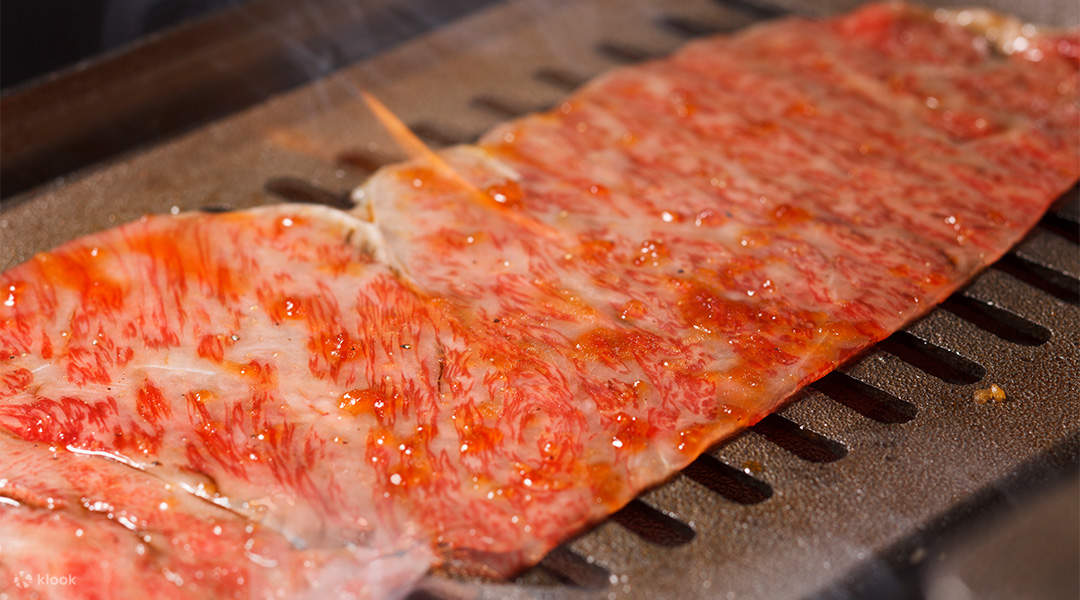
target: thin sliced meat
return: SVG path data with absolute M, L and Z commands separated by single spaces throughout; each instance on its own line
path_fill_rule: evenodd
M 0 573 L 31 575 L 23 589 L 60 597 L 141 598 L 150 590 L 179 597 L 273 597 L 280 592 L 351 590 L 375 597 L 403 593 L 433 560 L 427 539 L 411 535 L 410 517 L 382 500 L 370 421 L 406 407 L 372 400 L 379 385 L 408 391 L 412 418 L 432 404 L 438 369 L 433 314 L 384 265 L 373 261 L 376 237 L 370 225 L 329 209 L 288 205 L 220 216 L 152 217 L 70 243 L 0 275 L 9 302 L 0 316 L 0 345 L 6 358 L 0 369 L 0 511 L 4 511 Z M 77 576 L 78 588 L 35 585 L 38 573 Z M 404 353 L 406 342 L 429 350 Z
M 925 312 L 1018 241 L 1080 173 L 1080 121 L 1077 68 L 1073 56 L 999 56 L 976 34 L 929 19 L 920 11 L 892 5 L 866 8 L 848 17 L 817 23 L 793 20 L 752 29 L 739 36 L 697 42 L 664 61 L 618 70 L 591 83 L 556 110 L 505 124 L 474 145 L 455 148 L 441 154 L 453 171 L 419 162 L 383 169 L 362 189 L 362 213 L 372 212 L 399 267 L 415 285 L 470 312 L 473 330 L 504 338 L 558 368 L 567 380 L 547 397 L 555 414 L 585 414 L 590 432 L 565 460 L 584 467 L 596 502 L 582 522 L 601 517 L 694 458 L 705 446 L 763 417 L 798 389 Z M 484 425 L 516 432 L 513 419 L 529 401 L 535 372 L 530 364 L 510 363 L 498 369 L 507 388 L 523 394 L 505 399 Z M 452 546 L 503 554 L 523 545 L 518 539 L 480 541 L 477 523 L 453 537 Z M 431 511 L 428 526 L 448 536 L 441 511 Z M 503 457 L 532 467 L 538 458 L 515 453 Z
M 693 44 L 668 59 L 612 72 L 585 87 L 556 110 L 502 125 L 476 144 L 444 151 L 444 166 L 417 161 L 382 169 L 357 193 L 359 218 L 333 210 L 288 205 L 225 215 L 155 217 L 73 242 L 0 275 L 0 430 L 0 511 L 7 512 L 0 534 L 0 576 L 19 576 L 18 565 L 130 575 L 119 596 L 171 585 L 186 595 L 254 597 L 310 591 L 379 597 L 400 593 L 431 565 L 498 576 L 512 573 L 693 460 L 708 445 L 760 419 L 800 388 L 926 311 L 1007 250 L 1080 175 L 1077 34 L 1032 37 L 1031 51 L 1001 55 L 982 36 L 902 5 L 885 5 L 820 22 L 788 20 Z M 72 567 L 91 540 L 115 551 Z M 77 593 L 104 596 L 108 580 L 98 578 Z

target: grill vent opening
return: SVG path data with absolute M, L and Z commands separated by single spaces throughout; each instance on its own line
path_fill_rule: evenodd
M 585 84 L 588 80 L 588 78 L 560 69 L 547 68 L 543 68 L 534 72 L 533 77 L 536 80 L 566 91 L 571 91 Z
M 756 433 L 802 459 L 812 462 L 825 463 L 835 461 L 847 455 L 847 450 L 842 444 L 803 427 L 793 421 L 774 413 L 765 417 L 750 429 Z
M 641 62 L 652 59 L 657 57 L 658 55 L 645 49 L 616 42 L 604 41 L 599 43 L 595 46 L 595 50 L 600 54 L 614 61 L 628 64 Z
M 204 213 L 213 214 L 220 214 L 230 212 L 233 210 L 231 207 L 222 205 L 206 205 L 199 207 L 199 211 Z
M 388 164 L 395 161 L 384 156 L 358 149 L 353 149 L 342 152 L 336 156 L 335 162 L 340 165 L 357 169 L 364 172 L 371 173 Z
M 782 16 L 789 14 L 787 9 L 777 6 L 746 0 L 713 0 L 716 4 L 742 12 L 756 19 L 767 19 Z
M 479 136 L 453 132 L 448 130 L 438 125 L 424 121 L 413 123 L 408 126 L 412 132 L 430 146 L 438 148 L 460 144 L 467 143 Z
M 418 589 L 409 593 L 405 598 L 405 600 L 451 600 L 448 598 L 425 589 Z
M 912 404 L 902 400 L 876 387 L 872 386 L 839 371 L 834 371 L 812 384 L 812 387 L 822 392 L 832 399 L 873 420 L 887 424 L 905 423 L 913 419 L 917 413 L 917 408 Z
M 717 34 L 723 32 L 723 28 L 710 24 L 676 15 L 666 15 L 659 18 L 656 22 L 659 27 L 685 37 L 690 38 Z
M 640 500 L 635 499 L 611 516 L 612 520 L 646 541 L 657 545 L 671 547 L 683 545 L 691 541 L 695 534 L 690 526 L 656 509 Z
M 470 106 L 481 109 L 501 117 L 508 118 L 512 118 L 525 113 L 528 109 L 512 104 L 507 101 L 485 95 L 475 97 L 470 100 Z
M 909 364 L 931 375 L 949 383 L 962 385 L 976 383 L 987 374 L 984 367 L 956 353 L 923 340 L 906 331 L 899 331 L 877 344 L 876 348 L 889 353 Z
M 264 188 L 267 192 L 278 196 L 288 201 L 302 203 L 324 205 L 342 209 L 347 209 L 353 207 L 348 193 L 338 194 L 321 188 L 299 178 L 284 176 L 270 179 L 265 183 Z
M 547 554 L 539 564 L 541 568 L 567 583 L 585 589 L 592 590 L 608 588 L 610 581 L 610 572 L 601 566 L 589 561 L 579 554 L 563 546 L 559 546 Z
M 1059 272 L 1019 256 L 1014 253 L 1008 253 L 991 267 L 1009 275 L 1025 283 L 1050 294 L 1061 300 L 1074 305 L 1080 304 L 1080 281 L 1064 273 Z
M 771 486 L 723 462 L 708 454 L 703 454 L 684 469 L 682 474 L 727 499 L 740 504 L 747 505 L 759 503 L 771 497 L 773 493 Z
M 1042 326 L 1001 308 L 962 294 L 955 294 L 940 305 L 945 310 L 1007 341 L 1020 345 L 1037 346 L 1046 343 L 1051 338 L 1051 332 Z
M 1043 229 L 1061 237 L 1074 244 L 1080 244 L 1080 223 L 1053 213 L 1048 213 L 1039 221 L 1039 226 Z
M 470 101 L 470 105 L 504 118 L 512 118 L 529 113 L 547 110 L 551 106 L 534 106 L 530 107 L 524 106 L 502 99 L 487 95 L 475 96 Z

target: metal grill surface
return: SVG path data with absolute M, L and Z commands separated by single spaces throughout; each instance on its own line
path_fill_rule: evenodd
M 805 391 L 782 411 L 706 454 L 669 482 L 645 493 L 607 521 L 555 550 L 539 565 L 510 582 L 463 581 L 434 575 L 416 597 L 780 598 L 861 596 L 862 586 L 886 583 L 926 557 L 923 538 L 1032 480 L 1024 473 L 1075 470 L 1080 446 L 1080 263 L 1077 244 L 1078 194 L 1074 188 L 1020 245 L 935 311 Z M 0 210 L 0 267 L 6 268 L 69 239 L 151 213 L 203 208 L 234 209 L 283 200 L 338 204 L 379 165 L 402 157 L 357 97 L 360 89 L 373 91 L 434 147 L 468 141 L 500 120 L 553 105 L 577 85 L 608 68 L 668 53 L 691 37 L 736 29 L 807 5 L 794 2 L 766 6 L 741 0 L 690 0 L 671 7 L 658 0 L 522 1 L 497 5 L 167 143 L 73 175 L 6 201 Z M 1070 3 L 1051 2 L 1028 8 L 1030 19 L 1080 21 Z M 1005 403 L 976 403 L 974 393 L 995 383 L 1007 391 Z M 853 3 L 827 2 L 805 12 L 833 12 Z

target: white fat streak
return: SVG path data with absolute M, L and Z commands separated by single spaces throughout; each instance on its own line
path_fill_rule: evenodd
M 147 465 L 128 458 L 120 454 L 106 451 L 96 450 L 90 450 L 81 448 L 68 444 L 65 448 L 70 452 L 81 455 L 100 457 L 115 461 L 130 467 L 141 471 L 146 469 Z
M 157 369 L 178 372 L 199 374 L 209 376 L 213 376 L 221 374 L 217 371 L 188 367 L 158 364 L 143 364 L 141 365 L 134 365 L 133 368 L 138 369 Z
M 186 481 L 176 482 L 182 490 L 191 495 L 210 502 L 225 509 L 232 511 L 233 508 L 228 497 L 221 495 L 210 496 L 202 485 L 196 486 Z
M 262 556 L 246 549 L 245 554 L 248 559 L 249 560 L 259 566 L 266 568 L 273 568 L 278 565 L 278 561 L 274 559 Z

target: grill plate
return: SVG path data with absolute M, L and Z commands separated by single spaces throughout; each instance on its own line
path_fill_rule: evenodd
M 922 537 L 958 519 L 957 511 L 978 512 L 978 499 L 1007 487 L 1035 464 L 1048 473 L 1075 469 L 1080 453 L 1080 419 L 1076 403 L 1080 382 L 1080 310 L 1078 306 L 1077 195 L 1075 190 L 1005 260 L 988 270 L 948 303 L 841 370 L 846 373 L 805 391 L 779 414 L 711 451 L 689 471 L 646 493 L 618 515 L 568 543 L 511 583 L 464 581 L 434 576 L 425 581 L 426 593 L 442 597 L 706 597 L 797 598 L 821 590 L 838 597 L 858 588 L 858 579 L 890 582 L 900 563 L 919 563 Z M 369 115 L 355 92 L 370 89 L 434 146 L 466 141 L 511 114 L 554 104 L 571 88 L 608 68 L 672 51 L 692 35 L 737 28 L 784 11 L 738 0 L 693 0 L 668 8 L 658 0 L 522 1 L 495 6 L 320 80 L 157 147 L 13 198 L 0 211 L 0 266 L 4 269 L 69 239 L 151 213 L 207 207 L 241 208 L 286 199 L 338 203 L 379 164 L 399 158 L 398 150 Z M 1031 8 L 1033 17 L 1057 23 L 1080 21 L 1069 2 L 1051 2 Z M 995 382 L 1008 392 L 1005 404 L 977 404 L 972 395 Z M 828 2 L 830 11 L 851 6 L 851 2 Z M 784 2 L 785 8 L 807 8 L 804 3 Z

